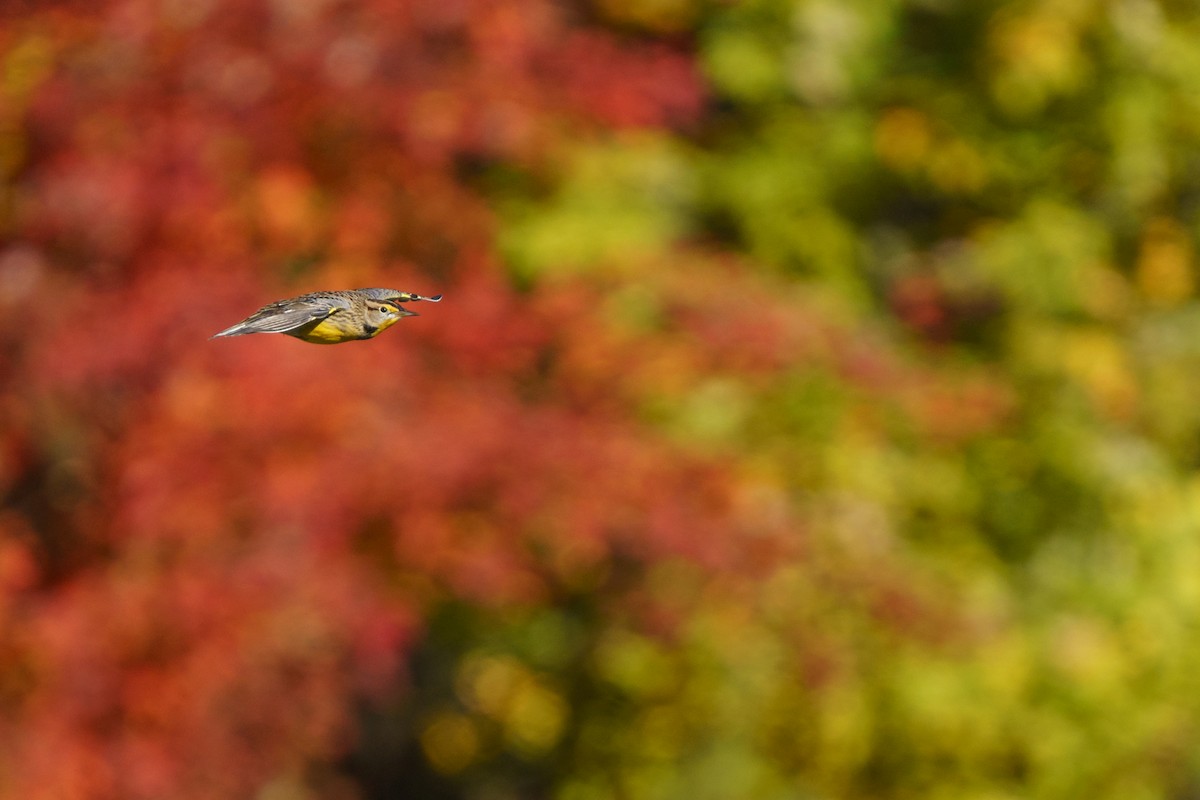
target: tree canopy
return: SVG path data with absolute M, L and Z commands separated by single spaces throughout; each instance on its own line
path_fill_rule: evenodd
M 1188 798 L 1200 791 L 1197 755 L 1200 594 L 1200 329 L 1195 250 L 1200 219 L 1200 16 L 1167 0 L 745 0 L 523 0 L 134 0 L 17 2 L 0 4 L 0 797 L 55 800 L 385 798 L 583 800 L 886 798 Z M 267 302 L 309 290 L 383 286 L 446 297 L 373 341 L 318 348 L 283 337 L 207 338 Z

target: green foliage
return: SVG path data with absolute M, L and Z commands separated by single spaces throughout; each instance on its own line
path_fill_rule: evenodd
M 552 169 L 559 177 L 549 198 L 498 197 L 498 202 L 508 202 L 499 247 L 520 278 L 601 270 L 634 275 L 647 256 L 659 253 L 686 232 L 687 210 L 693 191 L 678 143 L 646 134 L 632 134 L 609 141 L 565 149 Z

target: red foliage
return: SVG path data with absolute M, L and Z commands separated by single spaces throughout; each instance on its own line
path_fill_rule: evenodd
M 445 594 L 487 603 L 531 601 L 600 568 L 614 547 L 704 551 L 716 519 L 704 496 L 663 491 L 693 479 L 665 448 L 607 412 L 528 400 L 557 320 L 509 289 L 490 256 L 491 215 L 458 174 L 469 159 L 535 160 L 557 140 L 589 126 L 650 126 L 687 120 L 699 109 L 700 89 L 687 58 L 669 49 L 621 46 L 550 2 L 160 3 L 35 6 L 11 14 L 2 47 L 23 69 L 6 88 L 25 148 L 4 222 L 0 280 L 4 429 L 0 439 L 0 486 L 12 509 L 0 518 L 0 794 L 15 797 L 244 797 L 294 764 L 331 759 L 352 744 L 348 697 L 391 685 L 426 604 Z M 366 284 L 446 292 L 448 302 L 373 343 L 326 349 L 272 337 L 210 343 L 207 336 L 270 298 L 302 289 Z M 276 277 L 292 263 L 299 280 L 284 287 Z
M 750 379 L 808 360 L 851 371 L 855 359 L 831 347 L 831 333 L 762 295 L 721 296 L 722 272 L 680 280 L 660 336 L 623 338 L 600 320 L 597 291 L 563 286 L 516 294 L 491 256 L 492 216 L 462 174 L 483 159 L 533 164 L 554 144 L 591 127 L 686 125 L 699 112 L 703 91 L 687 56 L 661 44 L 630 45 L 577 21 L 561 3 L 470 0 L 189 3 L 130 0 L 100 4 L 32 4 L 10 15 L 0 48 L 22 63 L 4 90 L 25 147 L 0 226 L 0 492 L 9 508 L 0 515 L 0 795 L 25 798 L 245 797 L 297 764 L 328 761 L 353 744 L 349 697 L 391 686 L 431 604 L 452 596 L 487 605 L 541 602 L 603 574 L 614 554 L 650 559 L 671 555 L 750 572 L 781 543 L 750 534 L 786 530 L 791 523 L 742 500 L 729 467 L 683 454 L 639 425 L 629 410 L 649 388 L 723 370 Z M 279 295 L 355 285 L 387 285 L 448 298 L 375 341 L 324 348 L 270 336 L 212 342 L 206 337 Z

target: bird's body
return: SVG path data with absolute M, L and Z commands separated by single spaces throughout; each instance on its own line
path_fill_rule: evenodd
M 319 291 L 272 303 L 260 309 L 246 319 L 216 334 L 212 338 L 261 333 L 283 333 L 310 343 L 329 344 L 373 338 L 406 316 L 417 316 L 416 312 L 404 308 L 400 303 L 420 301 L 439 302 L 441 295 L 427 297 L 407 292 L 378 288 L 338 291 Z

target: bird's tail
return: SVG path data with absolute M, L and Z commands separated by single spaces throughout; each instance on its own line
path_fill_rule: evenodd
M 258 332 L 256 329 L 243 323 L 238 323 L 211 336 L 210 339 L 225 337 L 239 336 Z

